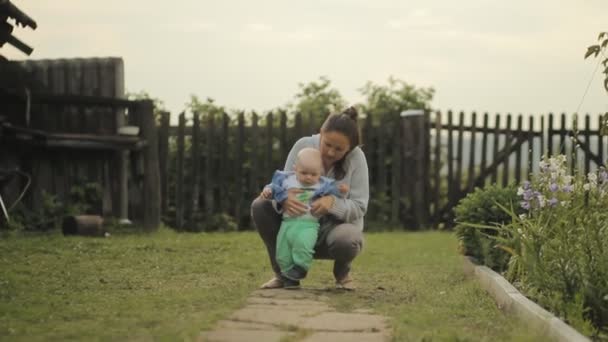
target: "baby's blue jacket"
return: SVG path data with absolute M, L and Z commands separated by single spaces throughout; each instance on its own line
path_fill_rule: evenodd
M 288 189 L 283 186 L 284 180 L 291 175 L 295 175 L 295 171 L 283 171 L 277 170 L 273 175 L 271 183 L 266 186 L 271 188 L 273 196 L 273 199 L 280 203 L 287 199 L 288 195 Z M 336 181 L 327 177 L 321 176 L 319 182 L 322 185 L 317 189 L 313 195 L 312 200 L 325 195 L 334 195 L 339 197 L 343 197 L 337 187 Z

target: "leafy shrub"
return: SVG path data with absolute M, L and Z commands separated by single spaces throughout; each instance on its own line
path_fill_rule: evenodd
M 492 237 L 500 232 L 492 227 L 511 222 L 511 215 L 503 210 L 501 206 L 510 208 L 518 202 L 515 186 L 501 187 L 497 185 L 492 185 L 484 188 L 476 188 L 474 192 L 470 193 L 454 208 L 456 225 L 455 232 L 459 240 L 459 247 L 462 254 L 475 257 L 478 261 L 498 271 L 506 269 L 509 257 L 508 253 L 496 247 L 495 241 Z M 477 228 L 473 225 L 485 225 L 489 228 L 481 229 Z

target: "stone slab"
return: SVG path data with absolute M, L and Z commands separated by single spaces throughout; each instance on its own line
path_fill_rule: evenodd
M 367 333 L 359 332 L 355 333 L 351 332 L 314 332 L 314 333 L 303 339 L 302 342 L 382 342 L 390 340 L 388 336 L 382 333 Z
M 199 335 L 199 341 L 203 342 L 249 342 L 254 341 L 275 342 L 279 342 L 287 336 L 293 335 L 293 333 L 275 330 L 265 331 L 267 330 L 239 330 L 220 329 Z
M 308 318 L 298 326 L 305 329 L 320 331 L 362 332 L 382 332 L 386 330 L 386 320 L 384 317 L 377 315 L 351 313 L 331 312 L 325 312 L 316 316 Z

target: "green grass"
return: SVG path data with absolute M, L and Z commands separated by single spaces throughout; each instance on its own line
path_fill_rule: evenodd
M 271 275 L 262 242 L 255 233 L 180 234 L 164 229 L 151 235 L 115 235 L 106 239 L 64 237 L 58 234 L 5 238 L 0 240 L 0 341 L 65 340 L 175 340 L 192 339 L 243 304 L 247 295 Z M 347 311 L 358 308 L 370 308 L 391 317 L 396 341 L 539 340 L 519 322 L 502 314 L 474 280 L 465 278 L 462 272 L 462 262 L 456 251 L 456 240 L 450 233 L 367 233 L 364 253 L 355 261 L 353 273 L 360 288 L 356 292 L 322 291 L 339 310 Z M 333 284 L 330 261 L 315 261 L 309 278 L 304 283 L 305 288 L 321 289 Z

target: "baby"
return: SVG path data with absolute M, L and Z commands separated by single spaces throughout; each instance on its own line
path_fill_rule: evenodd
M 281 278 L 286 289 L 296 289 L 300 287 L 300 280 L 305 278 L 313 260 L 314 250 L 318 234 L 319 224 L 319 218 L 314 216 L 310 212 L 310 203 L 320 197 L 327 195 L 341 196 L 348 192 L 348 186 L 344 184 L 337 185 L 334 180 L 321 176 L 323 169 L 320 151 L 313 148 L 305 148 L 298 152 L 294 171 L 275 171 L 271 183 L 264 188 L 262 195 L 266 198 L 271 197 L 279 203 L 287 198 L 289 189 L 298 189 L 302 191 L 296 194 L 296 199 L 307 206 L 308 210 L 305 214 L 293 217 L 283 212 L 283 218 L 277 238 L 276 259 L 281 271 Z

